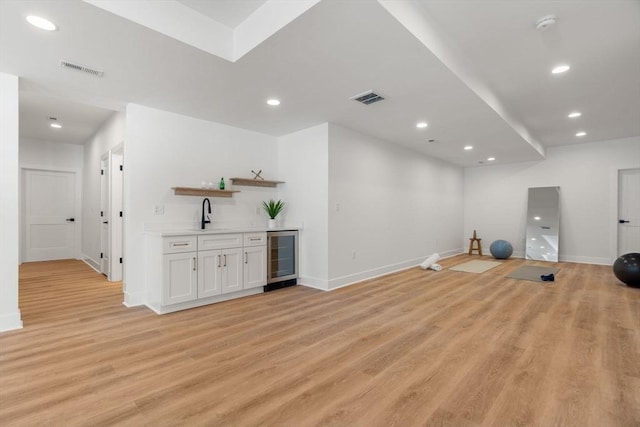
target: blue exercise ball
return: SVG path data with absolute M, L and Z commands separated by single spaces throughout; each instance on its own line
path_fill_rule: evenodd
M 640 253 L 628 253 L 619 257 L 613 264 L 613 271 L 616 277 L 630 287 L 640 288 Z
M 507 241 L 503 240 L 495 240 L 490 246 L 490 251 L 493 256 L 497 259 L 506 259 L 510 257 L 513 252 L 513 248 L 511 244 Z

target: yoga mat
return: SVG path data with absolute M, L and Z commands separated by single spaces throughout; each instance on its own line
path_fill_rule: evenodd
M 477 260 L 473 260 L 448 268 L 451 270 L 464 272 L 475 273 L 482 273 L 497 266 L 501 264 L 500 262 L 490 261 Z
M 433 264 L 435 264 L 440 258 L 439 254 L 435 253 L 430 256 L 422 263 L 420 265 L 421 268 L 426 270 L 427 269 Z M 438 271 L 440 270 L 435 270 Z
M 515 279 L 524 280 L 547 283 L 542 281 L 540 277 L 542 275 L 553 274 L 557 276 L 558 268 L 550 267 L 529 266 L 525 265 L 515 270 L 506 276 L 506 278 L 511 278 Z

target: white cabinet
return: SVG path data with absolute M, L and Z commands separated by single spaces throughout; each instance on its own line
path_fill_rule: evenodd
M 164 261 L 162 295 L 162 304 L 167 305 L 181 303 L 196 299 L 198 294 L 197 279 L 197 252 L 186 252 L 187 253 L 164 254 Z
M 243 235 L 238 233 L 232 234 L 222 234 L 198 236 L 198 243 L 199 253 L 207 252 L 207 260 L 203 264 L 205 272 L 200 275 L 203 282 L 200 286 L 204 290 L 209 290 L 203 297 L 214 295 L 230 293 L 242 290 L 243 279 L 242 272 L 242 255 Z M 213 265 L 215 265 L 215 272 L 213 270 Z M 215 264 L 211 262 L 215 260 Z
M 238 291 L 243 289 L 243 275 L 241 259 L 242 253 L 242 248 L 227 248 L 229 249 L 200 251 L 198 253 L 198 298 L 204 298 Z
M 176 236 L 165 236 L 155 235 L 149 236 L 147 243 L 147 256 L 146 275 L 148 292 L 147 305 L 160 314 L 255 294 L 263 291 L 262 286 L 266 284 L 266 231 L 256 233 L 233 233 L 191 234 Z
M 247 289 L 259 287 L 266 285 L 267 279 L 267 270 L 266 265 L 267 259 L 266 246 L 257 246 L 253 247 L 244 247 L 244 266 L 243 270 L 244 282 L 244 289 Z
M 257 288 L 266 285 L 267 279 L 267 254 L 266 250 L 267 240 L 267 236 L 265 232 L 258 232 L 256 233 L 245 233 L 243 243 L 244 250 L 243 267 L 243 288 L 248 289 Z
M 198 297 L 201 298 L 216 296 L 221 294 L 221 276 L 220 272 L 221 264 L 221 256 L 219 250 L 198 251 Z
M 221 251 L 222 260 L 221 275 L 221 283 L 222 293 L 227 293 L 239 291 L 243 289 L 242 251 L 242 248 L 229 248 Z

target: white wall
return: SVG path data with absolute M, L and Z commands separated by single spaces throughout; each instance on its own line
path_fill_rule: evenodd
M 322 289 L 328 289 L 328 273 L 329 269 L 328 250 L 328 140 L 328 123 L 320 125 L 278 138 L 278 166 L 280 179 L 287 182 L 281 188 L 281 197 L 287 203 L 286 218 L 289 222 L 305 225 L 299 234 L 300 239 L 299 248 L 299 283 Z
M 123 143 L 125 135 L 125 112 L 115 112 L 84 145 L 83 173 L 82 229 L 82 251 L 84 259 L 97 269 L 99 268 L 101 217 L 100 219 L 101 195 L 100 164 L 100 158 L 112 148 L 117 145 Z
M 560 227 L 559 256 L 562 261 L 610 264 L 614 249 L 617 191 L 617 169 L 640 167 L 640 137 L 547 148 L 547 159 L 537 162 L 469 168 L 465 170 L 464 227 L 462 241 L 468 244 L 468 238 L 476 228 L 487 251 L 491 242 L 497 239 L 504 239 L 512 243 L 515 256 L 523 256 L 527 203 L 527 192 L 529 187 L 560 186 Z
M 0 331 L 22 328 L 22 324 L 18 301 L 19 215 L 19 115 L 18 76 L 0 73 L 0 184 L 2 189 L 0 196 Z
M 124 218 L 125 224 L 125 305 L 143 305 L 145 296 L 144 255 L 144 230 L 175 228 L 195 228 L 199 226 L 203 197 L 175 196 L 172 187 L 199 187 L 202 180 L 217 182 L 224 176 L 227 185 L 231 185 L 229 177 L 251 177 L 250 170 L 263 170 L 262 176 L 266 179 L 280 180 L 277 169 L 277 139 L 267 135 L 153 109 L 131 103 L 126 110 L 126 141 L 124 154 L 125 168 Z M 235 193 L 232 198 L 211 198 L 214 226 L 239 226 L 266 225 L 267 217 L 260 207 L 263 200 L 278 196 L 278 189 L 251 187 L 239 187 L 240 193 Z M 163 206 L 164 215 L 154 215 L 155 206 Z
M 335 287 L 416 265 L 436 251 L 442 256 L 459 253 L 461 249 L 459 236 L 463 221 L 463 172 L 460 168 L 393 144 L 369 137 L 343 127 L 331 124 L 329 131 L 329 289 Z
M 19 151 L 19 162 L 22 167 L 40 167 L 48 169 L 71 170 L 81 170 L 83 165 L 84 149 L 84 145 L 69 144 L 22 138 L 20 138 Z

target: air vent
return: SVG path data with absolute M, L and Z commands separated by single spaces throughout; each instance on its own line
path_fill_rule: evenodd
M 63 60 L 61 60 L 60 65 L 64 68 L 69 68 L 78 71 L 82 72 L 98 77 L 102 77 L 105 72 L 91 68 L 78 64 Z
M 384 100 L 385 98 L 371 90 L 354 96 L 349 99 L 351 99 L 362 103 L 366 105 L 369 105 L 376 102 Z

